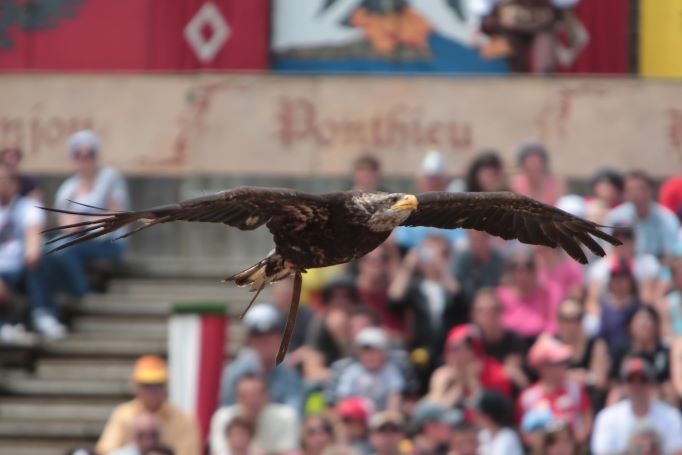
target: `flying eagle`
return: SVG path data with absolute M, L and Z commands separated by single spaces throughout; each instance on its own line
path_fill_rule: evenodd
M 59 242 L 52 252 L 110 233 L 137 221 L 143 225 L 117 238 L 122 238 L 157 224 L 175 221 L 208 222 L 221 223 L 243 230 L 253 230 L 265 224 L 274 237 L 275 248 L 268 256 L 253 266 L 226 279 L 240 286 L 250 285 L 250 291 L 256 293 L 244 312 L 249 308 L 265 285 L 294 275 L 294 290 L 288 319 L 277 359 L 278 364 L 284 358 L 295 321 L 303 273 L 308 269 L 345 263 L 361 257 L 379 246 L 397 226 L 427 226 L 446 229 L 461 228 L 481 230 L 508 240 L 517 239 L 523 243 L 560 247 L 581 264 L 588 263 L 581 244 L 600 257 L 606 253 L 593 236 L 615 245 L 621 244 L 617 239 L 600 230 L 601 226 L 521 195 L 509 192 L 456 193 L 446 192 L 431 192 L 415 195 L 399 193 L 369 192 L 339 192 L 315 195 L 289 189 L 250 187 L 240 187 L 210 195 L 139 211 L 110 213 L 96 212 L 79 212 L 45 208 L 50 211 L 91 217 L 95 219 L 48 229 L 44 232 L 68 230 L 63 234 L 51 240 L 47 244 Z

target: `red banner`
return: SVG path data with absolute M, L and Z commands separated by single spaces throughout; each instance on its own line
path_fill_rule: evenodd
M 589 40 L 587 44 L 578 55 L 576 60 L 570 68 L 562 71 L 568 73 L 587 73 L 620 74 L 629 72 L 629 58 L 630 52 L 629 45 L 630 21 L 629 6 L 630 2 L 625 0 L 583 0 L 574 8 L 577 16 L 589 35 Z
M 28 69 L 49 70 L 190 70 L 206 68 L 215 69 L 264 69 L 268 66 L 269 0 L 224 0 L 216 1 L 194 0 L 59 0 L 48 2 L 17 0 L 5 0 L 0 7 L 0 69 L 24 70 Z

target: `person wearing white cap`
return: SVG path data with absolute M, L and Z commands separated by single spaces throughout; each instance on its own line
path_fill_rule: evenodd
M 101 208 L 103 213 L 129 209 L 129 196 L 126 183 L 122 175 L 113 168 L 99 165 L 100 140 L 96 134 L 89 130 L 81 130 L 72 135 L 68 144 L 68 152 L 77 170 L 75 174 L 62 183 L 56 194 L 54 207 L 60 210 L 75 211 L 82 210 L 84 205 Z M 69 292 L 77 297 L 84 297 L 89 291 L 85 264 L 94 260 L 104 260 L 115 261 L 121 258 L 124 246 L 121 241 L 111 242 L 110 240 L 126 232 L 116 231 L 109 235 L 73 246 L 58 253 L 55 260 L 67 276 L 65 283 Z M 83 216 L 64 213 L 59 215 L 58 224 L 63 225 L 87 221 Z M 51 246 L 59 246 L 59 242 Z
M 221 381 L 220 398 L 221 405 L 233 405 L 236 401 L 237 384 L 243 376 L 256 375 L 263 376 L 266 382 L 271 402 L 287 405 L 298 411 L 302 409 L 303 401 L 303 386 L 300 374 L 285 362 L 277 366 L 274 361 L 279 348 L 281 334 L 285 324 L 284 314 L 270 303 L 256 303 L 243 318 L 243 323 L 247 331 L 246 345 L 240 349 L 234 360 L 228 363 L 223 373 Z
M 400 369 L 388 359 L 389 340 L 385 331 L 377 327 L 367 327 L 357 334 L 355 340 L 355 347 L 357 351 L 357 361 L 350 364 L 340 374 L 337 386 L 336 396 L 341 399 L 352 396 L 359 396 L 364 397 L 372 401 L 376 410 L 392 409 L 396 411 L 400 409 L 401 394 L 405 387 L 406 381 Z

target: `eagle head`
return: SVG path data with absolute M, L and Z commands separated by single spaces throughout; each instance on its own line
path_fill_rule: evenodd
M 368 226 L 372 231 L 379 232 L 390 231 L 406 220 L 413 211 L 417 209 L 418 203 L 416 196 L 410 194 L 396 193 L 388 194 L 373 194 L 365 203 L 371 214 L 368 221 Z

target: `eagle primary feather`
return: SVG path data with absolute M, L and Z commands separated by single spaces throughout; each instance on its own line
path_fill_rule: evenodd
M 381 244 L 398 225 L 477 229 L 508 240 L 517 239 L 524 243 L 560 247 L 581 264 L 588 262 L 582 245 L 601 257 L 606 253 L 593 236 L 616 246 L 620 241 L 600 230 L 601 226 L 521 195 L 509 192 L 479 193 L 429 192 L 415 196 L 398 193 L 342 192 L 314 195 L 289 189 L 275 188 L 242 187 L 210 195 L 139 211 L 114 213 L 81 212 L 44 208 L 53 212 L 77 214 L 95 219 L 49 229 L 45 233 L 66 229 L 66 233 L 47 242 L 55 245 L 53 252 L 115 231 L 122 227 L 140 221 L 142 225 L 122 236 L 127 236 L 157 224 L 175 221 L 222 223 L 243 230 L 252 230 L 265 224 L 274 237 L 275 249 L 271 254 L 254 266 L 226 279 L 241 286 L 250 285 L 257 295 L 268 283 L 283 279 L 293 274 L 297 283 L 306 269 L 345 263 L 363 256 Z M 293 327 L 298 299 L 295 292 L 287 324 L 277 362 L 283 359 Z

